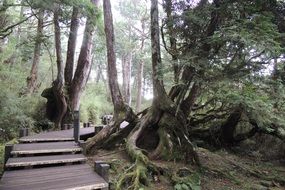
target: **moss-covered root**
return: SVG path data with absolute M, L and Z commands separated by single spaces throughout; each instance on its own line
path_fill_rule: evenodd
M 148 176 L 148 172 L 151 171 L 155 173 L 158 173 L 156 167 L 149 160 L 147 156 L 143 153 L 142 149 L 141 149 L 136 146 L 136 142 L 138 138 L 141 134 L 144 129 L 147 125 L 147 123 L 146 122 L 142 122 L 137 124 L 136 128 L 132 131 L 128 138 L 127 137 L 126 148 L 127 152 L 131 158 L 134 162 L 134 165 L 123 174 L 117 184 L 116 189 L 123 189 L 124 186 L 126 186 L 131 190 L 137 190 L 141 188 L 142 187 L 148 186 L 149 182 Z
M 148 171 L 147 166 L 146 168 L 145 164 L 138 160 L 135 163 L 135 165 L 131 166 L 120 178 L 116 186 L 116 189 L 119 190 L 124 189 L 124 187 L 129 187 L 126 189 L 133 190 L 138 190 L 143 187 L 148 186 L 149 182 L 147 173 Z

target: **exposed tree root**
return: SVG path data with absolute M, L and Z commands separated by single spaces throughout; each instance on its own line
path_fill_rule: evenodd
M 127 137 L 126 148 L 127 152 L 131 158 L 135 163 L 134 165 L 127 170 L 126 169 L 126 173 L 122 175 L 116 187 L 118 190 L 125 186 L 128 186 L 128 189 L 138 190 L 140 188 L 148 185 L 149 183 L 149 179 L 148 174 L 149 170 L 156 171 L 156 173 L 158 173 L 156 167 L 150 161 L 147 156 L 147 152 L 142 149 L 138 148 L 136 144 L 138 139 L 146 127 L 150 127 L 148 126 L 153 123 L 159 114 L 157 111 L 156 114 L 152 114 L 152 110 L 145 115 L 132 131 L 128 138 Z
M 127 187 L 127 189 L 137 190 L 141 188 L 142 187 L 147 186 L 149 183 L 147 172 L 147 168 L 146 168 L 145 164 L 144 164 L 137 160 L 134 165 L 133 165 L 128 169 L 126 171 L 121 177 L 116 186 L 116 189 L 119 190 L 124 189 L 124 187 Z
M 130 107 L 127 105 L 121 105 L 121 110 L 116 112 L 118 113 L 114 115 L 114 121 L 109 125 L 105 127 L 97 134 L 93 137 L 87 140 L 87 144 L 86 149 L 88 153 L 90 153 L 99 148 L 105 148 L 109 149 L 110 148 L 115 144 L 124 139 L 130 132 L 134 127 L 134 126 L 137 122 L 137 117 Z M 120 126 L 123 121 L 125 121 L 130 122 L 128 126 L 122 129 L 121 130 Z
M 193 154 L 193 159 L 196 163 L 200 164 L 198 157 L 196 157 L 194 148 L 192 144 L 189 145 L 190 142 L 181 130 L 177 130 L 177 123 L 179 123 L 175 117 L 165 113 L 152 107 L 147 114 L 143 116 L 136 126 L 132 131 L 128 137 L 126 143 L 126 149 L 128 154 L 134 162 L 135 164 L 131 167 L 121 176 L 116 188 L 121 189 L 124 187 L 128 187 L 128 189 L 132 189 L 136 190 L 146 186 L 149 184 L 150 173 L 159 176 L 162 171 L 150 161 L 149 158 L 156 159 L 160 159 L 162 158 L 167 160 L 178 159 L 189 159 L 189 154 Z M 157 131 L 159 138 L 159 142 L 157 146 L 154 150 L 150 153 L 143 149 L 137 146 L 137 142 L 145 130 L 150 127 L 158 128 Z

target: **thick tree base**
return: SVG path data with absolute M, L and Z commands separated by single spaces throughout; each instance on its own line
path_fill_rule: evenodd
M 161 171 L 150 161 L 154 159 L 175 160 L 184 160 L 188 163 L 193 162 L 200 166 L 200 161 L 193 145 L 189 139 L 183 129 L 184 125 L 173 115 L 163 111 L 153 106 L 148 109 L 148 111 L 138 120 L 134 120 L 126 127 L 122 129 L 119 127 L 122 119 L 116 121 L 102 130 L 95 136 L 87 141 L 87 152 L 92 153 L 101 148 L 109 149 L 116 144 L 122 143 L 122 139 L 126 138 L 125 142 L 126 150 L 131 159 L 134 163 L 121 177 L 117 185 L 117 189 L 121 189 L 124 187 L 130 187 L 127 189 L 137 189 L 149 185 L 149 177 L 150 173 L 159 176 Z M 123 118 L 126 120 L 129 118 Z

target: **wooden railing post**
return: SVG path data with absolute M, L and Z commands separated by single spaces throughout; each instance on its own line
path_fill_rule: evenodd
M 4 161 L 4 167 L 9 158 L 12 150 L 13 148 L 13 144 L 6 144 L 5 146 Z
M 73 115 L 74 119 L 74 133 L 73 137 L 74 135 L 74 139 L 77 143 L 80 139 L 80 112 L 78 111 L 74 111 Z
M 68 128 L 68 124 L 63 124 L 63 130 L 67 130 Z
M 79 140 L 79 145 L 82 149 L 84 155 L 88 154 L 87 153 L 86 148 L 87 143 L 85 141 L 81 140 Z
M 29 135 L 29 128 L 20 128 L 19 131 L 19 138 L 24 137 Z

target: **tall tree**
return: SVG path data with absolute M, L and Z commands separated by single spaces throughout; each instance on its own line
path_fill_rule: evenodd
M 75 51 L 77 39 L 77 35 L 79 26 L 79 17 L 80 11 L 79 13 L 79 8 L 75 6 L 73 6 L 72 16 L 71 19 L 70 30 L 69 34 L 67 52 L 66 61 L 64 74 L 65 78 L 65 82 L 68 89 L 70 87 L 73 77 L 74 63 L 75 55 Z
M 114 49 L 114 42 L 115 38 L 114 36 L 113 19 L 110 0 L 103 0 L 104 22 L 104 26 L 106 38 L 107 56 L 107 72 L 109 80 L 108 81 L 109 87 L 111 94 L 112 102 L 114 106 L 114 119 L 113 117 L 114 122 L 110 125 L 106 127 L 102 130 L 95 136 L 88 140 L 87 149 L 89 151 L 93 148 L 106 147 L 110 147 L 114 146 L 117 141 L 122 141 L 134 127 L 134 123 L 136 123 L 137 117 L 132 110 L 124 101 L 123 97 L 119 88 L 117 73 L 116 62 L 116 55 Z M 127 121 L 131 124 L 121 130 L 120 126 L 123 121 Z M 109 138 L 111 134 L 112 138 Z
M 57 77 L 53 84 L 52 90 L 54 95 L 57 108 L 57 115 L 54 121 L 55 121 L 55 127 L 59 129 L 61 127 L 61 123 L 64 116 L 67 110 L 67 104 L 64 93 L 64 65 L 62 55 L 61 39 L 60 24 L 59 22 L 60 18 L 60 5 L 56 3 L 54 5 L 54 18 L 53 16 L 55 39 L 56 58 L 57 68 Z
M 75 4 L 70 4 L 73 6 L 73 10 L 71 22 L 71 26 L 68 45 L 67 62 L 67 66 L 65 69 L 62 57 L 60 35 L 60 27 L 59 18 L 60 20 L 59 4 L 55 3 L 54 16 L 55 38 L 55 42 L 57 61 L 57 66 L 58 72 L 57 79 L 53 83 L 52 88 L 48 88 L 43 91 L 42 96 L 48 98 L 47 107 L 47 114 L 50 119 L 55 122 L 57 129 L 63 121 L 63 117 L 65 117 L 65 122 L 70 122 L 71 116 L 72 111 L 79 110 L 80 102 L 80 96 L 83 89 L 86 84 L 88 77 L 90 73 L 91 65 L 91 55 L 93 43 L 93 37 L 95 29 L 95 26 L 99 18 L 100 14 L 98 10 L 98 4 L 99 0 L 92 0 L 91 3 L 84 4 L 88 9 L 87 18 L 84 32 L 83 41 L 81 48 L 75 73 L 72 79 L 73 71 L 74 57 L 76 42 L 76 35 L 78 28 L 78 24 L 79 8 L 75 7 Z M 66 83 L 67 87 L 67 93 L 63 90 Z M 65 77 L 68 80 L 65 84 Z M 54 110 L 52 114 L 52 110 Z
M 37 32 L 35 43 L 33 59 L 32 67 L 30 72 L 30 76 L 28 77 L 27 78 L 27 93 L 32 93 L 36 90 L 37 90 L 38 83 L 37 78 L 38 80 L 38 68 L 40 60 L 41 49 L 43 37 L 44 20 L 44 11 L 42 10 L 40 10 L 38 15 L 37 18 L 38 19 Z
M 170 54 L 171 54 L 172 58 L 172 62 L 174 74 L 174 81 L 176 85 L 177 83 L 178 85 L 181 68 L 178 63 L 178 57 L 177 44 L 177 40 L 174 31 L 174 26 L 173 28 L 174 22 L 174 20 L 172 12 L 173 5 L 171 0 L 164 0 L 164 9 L 166 13 L 167 19 L 166 23 L 169 39 L 170 46 L 169 49 L 167 49 Z
M 110 143 L 113 144 L 127 135 L 126 146 L 127 151 L 136 164 L 130 171 L 128 174 L 124 175 L 117 185 L 117 189 L 123 188 L 123 185 L 127 182 L 132 184 L 131 189 L 139 189 L 141 186 L 146 185 L 147 178 L 146 177 L 147 168 L 152 168 L 152 171 L 157 172 L 156 167 L 149 161 L 149 157 L 156 159 L 161 158 L 166 155 L 169 159 L 174 155 L 172 154 L 178 150 L 184 153 L 181 156 L 187 160 L 191 156 L 198 164 L 199 161 L 192 144 L 187 137 L 186 124 L 185 116 L 179 112 L 178 116 L 175 111 L 176 107 L 167 95 L 163 85 L 162 74 L 162 66 L 160 52 L 159 30 L 158 11 L 158 4 L 157 0 L 152 0 L 151 7 L 151 36 L 153 81 L 154 91 L 154 98 L 151 107 L 144 111 L 140 120 L 131 120 L 127 117 L 126 117 L 130 123 L 125 129 L 118 129 L 114 132 L 111 127 L 106 127 L 94 137 L 88 141 L 87 149 L 99 147 L 110 147 Z M 109 29 L 108 20 L 110 17 L 108 13 L 110 9 L 108 0 L 106 0 L 104 6 L 105 26 L 107 45 L 107 47 L 113 47 L 113 36 L 112 27 Z M 112 82 L 109 87 L 113 87 L 112 95 L 116 115 L 116 105 L 123 100 L 119 91 L 115 91 Z M 115 55 L 113 50 L 108 48 L 108 63 L 115 63 Z M 104 138 L 105 142 L 109 142 L 107 146 L 106 143 L 102 143 L 102 137 L 109 134 L 109 138 Z M 115 71 L 115 65 L 109 65 L 109 71 Z M 110 79 L 113 83 L 117 83 L 113 78 L 109 75 Z M 180 143 L 188 145 L 182 147 Z M 115 122 L 118 122 L 118 118 L 115 117 Z M 146 156 L 144 150 L 149 153 Z M 114 93 L 118 97 L 113 97 Z
M 123 90 L 122 88 L 124 100 L 129 106 L 131 103 L 131 79 L 132 61 L 132 52 L 127 52 L 129 53 L 123 54 L 122 59 L 122 66 L 123 84 Z
M 91 56 L 93 44 L 93 40 L 95 28 L 96 20 L 100 14 L 98 12 L 98 6 L 99 0 L 91 0 L 95 10 L 88 14 L 88 17 L 86 23 L 83 40 L 79 56 L 78 61 L 77 67 L 75 72 L 74 77 L 71 83 L 70 92 L 70 104 L 71 110 L 79 110 L 80 100 L 80 95 L 82 90 L 85 85 L 89 75 L 91 67 L 91 63 L 92 56 Z M 95 13 L 95 18 L 94 16 Z
M 136 104 L 136 112 L 142 111 L 141 110 L 142 94 L 142 87 L 144 67 L 144 63 L 145 62 L 141 61 L 139 63 L 139 68 L 137 72 L 137 89 Z

